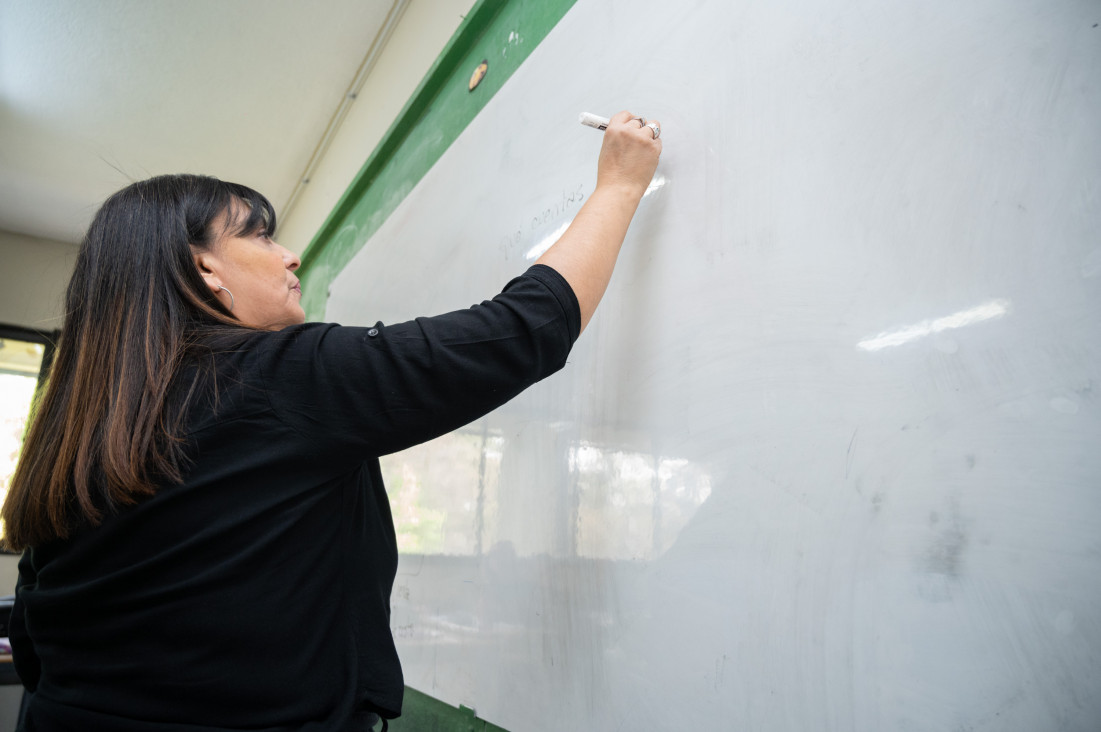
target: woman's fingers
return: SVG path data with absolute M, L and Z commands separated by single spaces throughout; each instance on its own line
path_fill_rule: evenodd
M 660 133 L 660 122 L 653 120 L 648 121 L 627 111 L 622 111 L 611 118 L 604 138 L 598 166 L 598 184 L 624 184 L 644 191 L 653 176 L 661 150 Z

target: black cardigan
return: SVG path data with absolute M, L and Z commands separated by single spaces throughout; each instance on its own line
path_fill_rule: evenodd
M 371 329 L 312 323 L 251 337 L 243 348 L 217 356 L 217 378 L 188 418 L 188 453 L 193 461 L 182 485 L 163 486 L 155 495 L 64 541 L 34 547 L 23 556 L 12 631 L 15 664 L 31 696 L 26 729 L 134 732 L 363 730 L 368 711 L 392 718 L 400 713 L 404 684 L 389 624 L 389 599 L 398 561 L 395 533 L 377 458 L 455 429 L 487 413 L 562 366 L 581 326 L 577 301 L 565 280 L 550 268 L 535 265 L 490 302 L 441 316 Z

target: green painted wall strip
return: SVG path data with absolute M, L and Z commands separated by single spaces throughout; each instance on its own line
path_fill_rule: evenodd
M 393 732 L 508 732 L 503 729 L 476 717 L 475 710 L 462 706 L 457 709 L 418 691 L 406 688 L 402 717 L 390 722 L 389 729 Z
M 322 318 L 331 282 L 366 242 L 569 9 L 576 0 L 478 0 L 444 50 L 308 246 L 298 273 L 303 285 L 302 303 L 309 320 Z M 472 93 L 467 86 L 471 75 L 482 59 L 489 59 L 489 70 L 484 80 Z

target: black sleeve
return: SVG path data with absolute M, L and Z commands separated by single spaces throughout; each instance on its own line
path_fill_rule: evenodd
M 428 440 L 473 421 L 513 398 L 527 387 L 562 368 L 580 329 L 580 313 L 575 294 L 560 274 L 550 268 L 538 264 L 508 284 L 499 296 L 468 309 L 388 326 L 379 323 L 373 328 L 312 324 L 281 331 L 266 342 L 274 351 L 261 360 L 270 388 L 272 407 L 281 418 L 313 442 L 320 454 L 359 460 L 394 452 Z
M 35 584 L 37 580 L 33 567 L 31 555 L 32 550 L 27 549 L 19 562 L 19 573 L 16 586 L 16 598 L 12 609 L 9 627 L 9 641 L 12 647 L 15 670 L 25 688 L 32 692 L 36 689 L 40 674 L 40 661 L 26 629 L 24 607 L 21 595 L 23 586 Z

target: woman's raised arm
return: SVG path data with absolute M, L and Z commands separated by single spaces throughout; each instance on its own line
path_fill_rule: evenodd
M 575 293 L 580 306 L 582 331 L 586 327 L 605 291 L 633 215 L 654 174 L 662 146 L 656 130 L 644 126 L 629 112 L 624 111 L 612 117 L 607 128 L 599 158 L 596 188 L 563 235 L 536 263 L 552 267 L 566 279 Z

